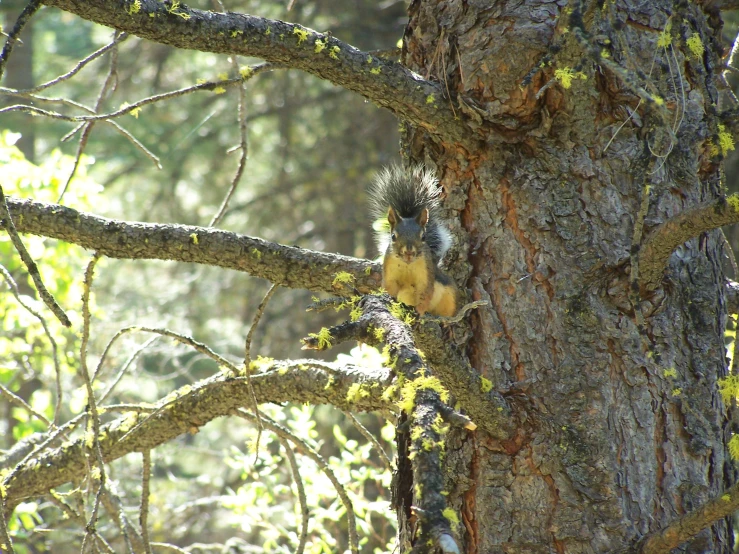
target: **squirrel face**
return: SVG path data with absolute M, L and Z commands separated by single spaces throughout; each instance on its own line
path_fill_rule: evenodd
M 391 230 L 391 247 L 393 251 L 407 263 L 411 263 L 423 253 L 428 251 L 428 247 L 425 242 L 426 238 L 426 225 L 429 215 L 428 210 L 424 208 L 416 217 L 400 218 L 391 207 L 388 213 L 388 220 Z

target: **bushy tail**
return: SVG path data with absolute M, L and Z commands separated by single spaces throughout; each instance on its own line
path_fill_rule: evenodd
M 386 218 L 390 206 L 402 218 L 414 218 L 420 214 L 424 207 L 429 210 L 429 220 L 426 226 L 426 242 L 432 251 L 435 263 L 439 262 L 451 246 L 451 235 L 441 221 L 439 210 L 440 203 L 439 199 L 440 189 L 437 179 L 432 171 L 420 165 L 404 168 L 398 165 L 393 165 L 382 170 L 376 177 L 369 191 L 371 213 L 374 220 L 382 220 L 381 224 L 375 226 L 378 248 L 383 254 L 389 245 L 390 231 Z

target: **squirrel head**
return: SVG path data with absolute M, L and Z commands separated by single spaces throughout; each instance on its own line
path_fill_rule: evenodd
M 416 258 L 424 251 L 428 250 L 426 243 L 426 225 L 429 219 L 429 209 L 423 208 L 417 216 L 404 218 L 399 216 L 393 208 L 389 208 L 387 217 L 391 232 L 390 238 L 393 251 L 408 263 L 412 262 Z

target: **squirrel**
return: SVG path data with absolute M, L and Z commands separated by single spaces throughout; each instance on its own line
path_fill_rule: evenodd
M 379 251 L 384 252 L 382 286 L 393 297 L 399 301 L 414 307 L 422 315 L 427 312 L 433 315 L 450 317 L 456 314 L 458 308 L 460 293 L 455 283 L 438 266 L 452 243 L 450 231 L 442 224 L 439 212 L 439 184 L 433 173 L 422 166 L 415 166 L 408 169 L 395 165 L 380 171 L 369 190 L 373 219 L 387 218 L 387 223 L 376 233 Z

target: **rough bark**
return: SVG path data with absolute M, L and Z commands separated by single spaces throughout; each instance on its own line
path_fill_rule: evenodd
M 707 232 L 682 244 L 671 257 L 657 296 L 642 299 L 636 312 L 629 301 L 629 279 L 623 263 L 629 258 L 645 183 L 651 186 L 645 232 L 687 209 L 720 197 L 718 165 L 707 153 L 705 142 L 714 127 L 717 35 L 696 6 L 663 1 L 639 1 L 589 4 L 583 16 L 589 39 L 634 76 L 648 74 L 658 38 L 672 13 L 675 58 L 686 97 L 672 86 L 664 57 L 651 76 L 655 88 L 675 110 L 684 106 L 684 115 L 667 160 L 653 156 L 667 151 L 642 104 L 635 119 L 615 133 L 639 101 L 622 79 L 591 62 L 574 36 L 563 2 L 435 2 L 420 0 L 411 4 L 404 60 L 411 69 L 445 83 L 453 97 L 472 96 L 482 119 L 508 117 L 511 146 L 482 149 L 463 155 L 418 129 L 408 129 L 406 145 L 411 158 L 437 164 L 461 246 L 450 265 L 476 298 L 489 300 L 492 307 L 479 309 L 472 317 L 474 335 L 468 345 L 472 365 L 501 389 L 526 396 L 532 414 L 513 441 L 496 441 L 479 431 L 474 439 L 460 434 L 448 449 L 449 503 L 461 511 L 467 553 L 573 553 L 618 551 L 721 493 L 734 481 L 734 471 L 724 445 L 727 421 L 715 381 L 725 373 L 723 334 L 726 311 L 718 231 Z M 722 520 L 681 548 L 685 552 L 732 552 L 733 532 L 730 521 Z M 579 68 L 586 78 L 565 89 L 556 81 L 536 100 L 535 95 L 560 67 Z M 555 42 L 562 48 L 526 88 L 519 85 Z M 707 49 L 704 57 L 692 57 L 684 41 L 697 32 Z M 638 314 L 646 320 L 640 334 Z

